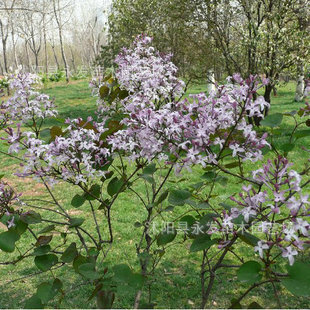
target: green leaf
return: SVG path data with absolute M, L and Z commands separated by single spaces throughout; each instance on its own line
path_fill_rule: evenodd
M 258 242 L 260 239 L 253 235 L 244 231 L 245 232 L 237 232 L 238 237 L 244 242 L 252 246 L 256 246 Z
M 265 119 L 261 121 L 261 125 L 264 126 L 274 128 L 274 127 L 278 127 L 281 123 L 283 119 L 283 114 L 281 113 L 276 113 L 274 114 L 268 115 L 268 116 L 264 118 Z
M 132 272 L 128 265 L 124 264 L 120 264 L 113 267 L 113 271 L 115 275 L 115 279 L 116 278 L 120 281 L 128 283 L 128 281 L 129 283 L 133 273 Z
M 38 232 L 38 234 L 41 234 L 50 232 L 54 230 L 55 230 L 55 225 L 49 225 L 47 226 Z
M 54 254 L 46 254 L 48 255 L 36 256 L 34 261 L 36 266 L 42 271 L 47 271 L 52 268 L 52 267 L 58 263 L 58 257 Z
M 134 273 L 132 271 L 127 264 L 120 264 L 113 267 L 114 277 L 116 279 L 121 282 L 123 282 L 127 284 L 131 287 L 133 287 L 137 288 L 142 286 L 144 281 L 144 279 L 142 275 Z
M 88 263 L 89 261 L 86 257 L 79 254 L 74 260 L 73 263 L 73 268 L 74 268 L 76 273 L 80 273 L 79 272 L 78 268 L 83 264 Z
M 172 212 L 173 211 L 175 207 L 173 206 L 170 206 L 166 207 L 167 208 L 161 210 L 161 212 Z
M 48 143 L 51 141 L 51 133 L 50 128 L 46 128 L 40 131 L 40 139 Z
M 168 196 L 169 192 L 168 190 L 164 192 L 160 195 L 160 196 L 155 204 L 156 205 L 158 205 L 164 201 Z
M 107 191 L 108 193 L 111 197 L 113 196 L 120 191 L 124 183 L 121 179 L 120 181 L 117 177 L 114 177 L 109 183 L 107 187 Z
M 101 192 L 101 186 L 98 184 L 94 184 L 94 186 L 93 184 L 89 190 L 89 194 L 87 193 L 86 192 L 84 196 L 86 200 L 95 200 L 96 198 L 100 198 Z
M 104 85 L 100 87 L 99 90 L 100 98 L 103 99 L 109 95 L 109 87 L 108 87 Z
M 192 189 L 197 190 L 199 190 L 204 184 L 204 182 L 200 182 L 193 184 L 189 185 Z
M 51 284 L 47 282 L 43 282 L 38 286 L 36 295 L 41 299 L 42 303 L 46 303 L 54 297 L 51 292 L 52 292 L 52 284 Z
M 248 305 L 247 309 L 263 309 L 263 307 L 259 304 L 256 302 L 252 302 L 252 303 Z
M 106 291 L 102 290 L 97 293 L 97 308 L 100 309 L 112 309 L 113 304 L 115 299 L 115 293 L 111 291 Z
M 86 278 L 91 280 L 95 280 L 100 278 L 103 276 L 96 271 L 96 267 L 94 263 L 84 263 L 86 264 L 81 264 L 78 268 L 79 273 Z
M 281 282 L 286 288 L 288 290 L 292 293 L 297 296 L 301 296 L 306 297 L 310 296 L 310 265 L 308 264 L 303 263 L 299 262 L 295 262 L 293 266 L 287 266 L 288 274 L 288 278 L 282 280 Z
M 146 175 L 153 175 L 156 171 L 156 164 L 153 163 L 149 165 L 143 169 L 143 174 Z
M 155 184 L 155 181 L 153 177 L 151 176 L 153 175 L 147 174 L 143 174 L 139 176 L 151 184 Z
M 166 229 L 160 233 L 157 237 L 157 244 L 158 246 L 162 246 L 167 244 L 173 241 L 175 238 L 177 234 L 177 231 L 174 229 Z
M 216 177 L 216 173 L 213 171 L 209 171 L 205 173 L 204 173 L 201 178 L 206 180 L 210 182 L 214 182 L 213 181 Z
M 217 176 L 215 180 L 217 182 L 221 185 L 224 186 L 226 186 L 228 182 L 228 178 L 224 176 Z
M 199 203 L 196 207 L 198 209 L 207 209 L 211 208 L 210 204 L 207 202 L 203 202 Z
M 52 235 L 48 236 L 41 236 L 38 238 L 36 243 L 35 246 L 41 246 L 46 245 L 50 243 L 53 237 Z
M 193 216 L 189 215 L 187 215 L 183 216 L 180 220 L 179 223 L 186 223 L 188 229 L 189 228 L 196 222 L 196 220 Z
M 221 203 L 218 204 L 226 209 L 224 210 L 230 211 L 234 206 L 231 205 L 226 203 L 221 202 Z
M 57 126 L 54 126 L 50 129 L 51 139 L 53 142 L 56 138 L 57 137 L 62 136 L 63 134 L 62 130 L 61 128 Z
M 5 252 L 14 252 L 15 248 L 15 243 L 20 239 L 20 235 L 15 231 L 14 230 L 10 230 L 0 234 L 0 249 Z
M 21 215 L 20 219 L 25 223 L 29 224 L 33 224 L 40 223 L 42 219 L 41 220 L 41 215 L 37 213 L 34 211 L 29 211 Z
M 140 309 L 154 309 L 156 305 L 156 303 L 150 303 L 144 302 L 146 303 L 140 303 L 139 308 Z
M 141 288 L 144 282 L 144 278 L 141 274 L 133 273 L 128 284 L 132 287 L 139 288 Z
M 232 168 L 239 167 L 240 163 L 238 162 L 231 162 L 233 163 L 229 163 L 225 165 L 225 167 L 231 169 Z
M 205 234 L 202 234 L 195 238 L 190 248 L 190 252 L 195 252 L 204 250 L 208 249 L 218 241 L 214 240 L 211 240 L 209 235 Z
M 14 227 L 9 229 L 9 230 L 13 230 L 18 234 L 21 236 L 22 234 L 26 232 L 28 226 L 29 225 L 25 223 L 19 219 L 15 219 L 15 225 Z
M 85 220 L 84 218 L 71 218 L 69 222 L 69 228 L 77 227 L 82 225 Z
M 239 301 L 235 298 L 234 297 L 231 301 L 231 306 L 230 304 L 229 309 L 242 309 L 242 307 Z
M 191 193 L 189 191 L 185 190 L 174 190 L 170 192 L 169 198 L 168 200 L 170 204 L 177 206 L 183 206 L 185 203 L 187 199 L 191 197 Z
M 44 282 L 42 283 L 38 286 L 36 296 L 37 296 L 41 299 L 42 303 L 47 303 L 56 296 L 59 291 L 60 291 L 62 287 L 62 283 L 57 277 L 53 282 L 53 283 Z
M 71 202 L 71 205 L 76 208 L 78 208 L 82 206 L 85 202 L 86 200 L 85 196 L 82 196 L 78 194 L 74 196 Z
M 214 217 L 215 218 L 219 217 L 219 215 L 215 213 L 208 213 L 206 214 L 202 217 L 201 218 L 199 221 L 199 226 L 203 226 L 205 228 L 209 228 L 210 224 L 210 223 L 214 221 Z
M 76 243 L 72 242 L 69 246 L 65 251 L 61 257 L 61 260 L 66 263 L 71 263 L 78 254 L 77 248 L 76 247 Z
M 38 296 L 34 295 L 26 301 L 24 308 L 27 309 L 42 309 L 44 308 L 44 304 L 43 306 L 41 299 Z
M 310 135 L 310 130 L 308 129 L 304 130 L 297 131 L 294 135 L 294 137 L 298 138 L 309 137 Z
M 124 99 L 127 97 L 128 97 L 129 94 L 127 90 L 121 90 L 118 95 L 119 99 L 123 100 Z
M 32 255 L 37 256 L 41 256 L 47 254 L 51 249 L 50 245 L 42 245 L 44 246 L 37 247 L 32 254 Z
M 262 269 L 262 267 L 258 262 L 254 261 L 249 261 L 245 263 L 238 269 L 237 274 L 238 280 L 244 282 L 251 284 L 259 282 L 261 280 L 262 276 L 260 273 L 260 272 Z
M 295 146 L 295 144 L 291 143 L 283 143 L 285 144 L 281 144 L 279 147 L 280 150 L 288 153 L 289 152 L 293 150 Z

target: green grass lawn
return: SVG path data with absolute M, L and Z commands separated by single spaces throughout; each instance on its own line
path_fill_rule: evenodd
M 200 279 L 199 275 L 201 258 L 199 253 L 189 253 L 190 241 L 185 245 L 178 245 L 169 249 L 157 270 L 154 281 L 152 296 L 157 308 L 197 308 L 200 304 Z M 106 264 L 127 263 L 138 272 L 138 263 L 135 252 L 135 244 L 139 237 L 140 228 L 134 228 L 133 223 L 145 217 L 145 210 L 141 206 L 136 196 L 128 193 L 121 195 L 117 203 L 113 208 L 114 228 L 116 241 L 110 254 L 107 259 Z M 44 274 L 32 277 L 26 277 L 38 271 L 33 262 L 33 256 L 16 265 L 0 265 L 0 308 L 20 308 L 24 306 L 24 301 L 34 293 L 37 285 L 48 277 Z M 69 118 L 95 116 L 96 104 L 96 98 L 92 97 L 86 81 L 77 81 L 67 85 L 62 82 L 48 85 L 43 91 L 56 99 L 60 118 Z M 81 279 L 68 267 L 55 270 L 54 275 L 65 281 L 65 288 L 68 292 L 61 305 L 62 308 L 95 308 L 95 300 L 87 301 L 92 291 L 92 285 L 81 285 Z M 212 295 L 207 307 L 212 308 L 227 308 L 231 299 L 238 296 L 248 288 L 236 280 L 236 270 L 231 270 L 228 274 L 219 272 Z M 0 174 L 5 174 L 5 180 L 11 184 L 18 187 L 25 197 L 32 197 L 49 198 L 43 186 L 29 179 L 20 179 L 10 174 L 18 167 L 18 162 L 4 157 L 0 153 Z M 272 98 L 272 105 L 270 113 L 285 112 L 299 109 L 304 104 L 293 102 L 295 83 L 290 83 L 279 89 L 277 96 Z M 54 187 L 55 194 L 71 215 L 86 215 L 90 212 L 87 203 L 78 209 L 74 209 L 69 202 L 78 191 L 72 186 L 61 183 Z M 271 285 L 255 289 L 245 300 L 245 305 L 255 301 L 267 308 L 276 308 L 277 304 L 274 298 Z M 310 298 L 297 298 L 283 288 L 279 286 L 279 294 L 284 308 L 310 308 Z M 294 158 L 296 166 L 300 165 L 308 159 L 308 153 L 302 150 L 301 146 L 310 147 L 310 137 L 299 139 L 293 151 L 289 154 L 289 158 Z M 234 182 L 224 186 L 220 186 L 215 192 L 217 202 L 227 200 L 230 195 L 240 191 L 242 184 Z M 133 291 L 127 288 L 118 292 L 114 308 L 131 308 L 133 304 Z M 281 125 L 279 139 L 274 143 L 280 145 L 289 141 L 287 132 L 292 129 L 293 123 L 289 117 L 285 117 Z M 192 173 L 188 173 L 184 176 L 185 180 L 181 183 L 170 183 L 176 188 L 185 186 L 199 180 L 200 169 L 195 168 Z M 249 259 L 253 258 L 253 251 L 241 246 L 237 251 Z M 205 86 L 200 84 L 191 86 L 187 93 L 198 93 L 205 90 Z M 23 237 L 18 243 L 19 250 L 24 251 L 29 237 Z M 8 260 L 13 256 L 0 252 L 0 262 Z M 90 231 L 94 231 L 91 220 L 87 220 L 83 225 Z M 247 164 L 247 169 L 252 170 L 259 164 Z M 309 262 L 309 254 L 305 254 L 301 259 Z M 142 182 L 137 189 L 143 192 L 143 186 Z M 56 121 L 45 124 L 49 126 L 56 125 Z M 226 263 L 236 263 L 231 257 Z M 53 218 L 50 214 L 46 213 L 46 219 Z M 0 149 L 5 151 L 6 147 L 0 145 Z M 169 220 L 169 212 L 164 219 Z M 24 278 L 18 282 L 14 280 L 18 278 Z M 49 307 L 54 307 L 52 302 Z M 14 253 L 15 257 L 19 254 Z

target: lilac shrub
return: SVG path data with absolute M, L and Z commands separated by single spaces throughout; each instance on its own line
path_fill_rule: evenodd
M 30 234 L 34 240 L 25 254 L 21 253 L 17 261 L 33 255 L 35 264 L 42 273 L 71 265 L 76 273 L 93 286 L 92 297 L 96 297 L 98 308 L 112 308 L 119 284 L 134 289 L 134 307 L 138 308 L 147 294 L 151 304 L 151 287 L 161 261 L 172 246 L 191 244 L 189 252 L 200 252 L 202 256 L 201 273 L 201 308 L 206 307 L 219 268 L 237 268 L 238 279 L 252 286 L 241 297 L 232 301 L 232 306 L 237 306 L 246 295 L 258 286 L 271 283 L 277 296 L 276 284 L 281 283 L 296 295 L 307 296 L 306 285 L 292 289 L 292 283 L 297 280 L 291 268 L 304 269 L 304 265 L 296 261 L 298 253 L 304 253 L 309 242 L 309 202 L 305 189 L 308 184 L 309 166 L 298 172 L 292 169 L 292 164 L 276 150 L 271 137 L 248 122 L 251 117 L 264 118 L 262 111 L 270 105 L 256 92 L 269 81 L 253 76 L 244 79 L 238 74 L 229 77 L 224 85 L 217 85 L 216 90 L 208 94 L 191 95 L 184 99 L 185 83 L 177 77 L 178 69 L 171 61 L 171 56 L 157 52 L 151 45 L 152 39 L 143 35 L 135 40 L 132 48 L 123 49 L 115 61 L 117 68 L 115 73 L 91 81 L 90 86 L 97 99 L 97 119 L 68 119 L 59 127 L 44 128 L 44 120 L 56 118 L 57 114 L 53 100 L 36 90 L 37 76 L 19 72 L 10 78 L 10 87 L 14 95 L 0 106 L 1 140 L 9 144 L 8 152 L 0 152 L 20 161 L 20 168 L 14 173 L 21 178 L 31 177 L 42 183 L 50 199 L 42 200 L 39 196 L 28 199 L 16 194 L 5 182 L 0 183 L 1 221 L 7 225 L 10 239 L 0 233 L 0 249 L 11 253 L 23 233 Z M 132 224 L 140 231 L 132 251 L 136 253 L 140 269 L 135 271 L 125 264 L 110 264 L 103 269 L 101 262 L 113 254 L 115 239 L 114 221 L 118 220 L 113 213 L 119 197 L 130 193 L 138 199 L 142 211 L 140 220 Z M 26 308 L 46 307 L 56 294 L 66 295 L 62 280 L 58 279 L 42 283 L 35 294 L 26 302 Z M 54 187 L 58 182 L 75 190 L 70 206 L 88 208 L 87 220 L 92 220 L 92 227 L 84 225 L 86 217 L 74 218 L 54 192 Z M 239 196 L 233 195 L 229 204 L 219 202 L 213 190 L 229 182 L 243 182 Z M 294 114 L 296 125 L 290 137 L 291 144 L 305 121 L 298 121 L 297 117 L 307 117 L 308 107 Z M 249 253 L 256 253 L 255 260 L 245 262 L 245 258 L 235 248 L 242 244 L 250 247 Z M 201 182 L 190 186 L 183 185 L 182 178 L 189 179 L 201 176 Z M 242 265 L 226 266 L 224 259 L 236 256 Z M 280 275 L 276 268 L 288 260 L 288 273 Z M 265 161 L 264 154 L 272 149 L 277 159 Z M 165 228 L 157 232 L 151 229 L 159 219 Z M 179 232 L 170 224 L 184 223 L 187 228 Z M 178 211 L 169 213 L 169 223 L 162 223 L 171 207 L 177 207 Z M 42 285 L 51 291 L 48 298 L 42 293 Z M 274 125 L 274 120 L 267 117 L 262 123 Z M 52 235 L 53 230 L 61 233 L 61 238 Z M 255 166 L 250 173 L 247 165 Z M 50 223 L 47 227 L 41 227 L 42 223 Z M 173 180 L 177 180 L 176 184 L 171 186 Z
M 53 101 L 46 95 L 39 92 L 35 90 L 35 86 L 40 83 L 40 79 L 37 75 L 28 73 L 23 73 L 18 71 L 9 77 L 9 87 L 12 92 L 13 90 L 13 96 L 8 99 L 3 105 L 3 109 L 5 109 L 9 116 L 11 121 L 20 121 L 24 123 L 30 121 L 34 121 L 40 119 L 44 119 L 49 117 L 53 117 L 57 115 Z
M 34 133 L 29 132 L 25 133 L 26 137 L 23 142 L 23 144 L 26 150 L 23 156 L 25 160 L 26 164 L 22 164 L 24 170 L 18 175 L 25 176 L 45 177 L 52 181 L 61 180 L 76 184 L 86 184 L 98 177 L 104 177 L 108 172 L 99 169 L 109 163 L 110 150 L 104 146 L 104 142 L 100 138 L 108 129 L 101 124 L 92 122 L 92 118 L 89 117 L 85 123 L 82 119 L 66 120 L 66 134 L 61 132 L 48 145 L 44 141 L 35 138 Z M 92 128 L 88 128 L 89 124 Z
M 244 186 L 238 198 L 231 197 L 232 200 L 237 203 L 237 207 L 232 208 L 223 214 L 222 221 L 216 220 L 217 227 L 212 227 L 209 233 L 225 232 L 229 231 L 232 235 L 237 234 L 241 230 L 236 219 L 242 217 L 243 221 L 242 231 L 257 231 L 260 239 L 254 249 L 259 255 L 262 260 L 272 262 L 272 251 L 277 255 L 281 252 L 283 257 L 287 257 L 291 266 L 294 262 L 294 257 L 300 251 L 304 250 L 304 246 L 310 242 L 308 238 L 309 234 L 310 224 L 306 221 L 310 214 L 308 195 L 302 193 L 302 177 L 295 170 L 289 170 L 291 165 L 284 157 L 279 157 L 274 162 L 270 161 L 260 169 L 253 171 L 253 179 L 262 183 L 260 191 L 256 191 L 252 185 Z

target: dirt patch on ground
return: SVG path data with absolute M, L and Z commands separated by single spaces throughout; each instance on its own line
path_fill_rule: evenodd
M 1 170 L 6 172 L 7 171 L 11 171 L 9 172 L 16 171 L 20 166 L 17 164 L 12 164 L 14 165 L 5 166 L 1 168 Z
M 68 213 L 70 215 L 74 215 L 72 216 L 76 215 L 80 215 L 84 213 L 84 212 L 80 210 L 72 209 L 73 210 L 69 210 Z
M 7 226 L 0 222 L 0 231 L 6 231 L 7 230 Z
M 22 194 L 25 196 L 35 196 L 37 197 L 41 195 L 45 194 L 45 186 L 43 184 L 39 183 L 33 183 L 33 187 L 32 185 L 31 189 L 27 190 Z M 33 182 L 35 182 L 32 179 L 30 180 Z

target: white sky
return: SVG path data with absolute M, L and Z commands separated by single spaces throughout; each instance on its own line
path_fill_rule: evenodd
M 75 4 L 76 12 L 77 16 L 82 16 L 91 10 L 91 11 L 96 10 L 99 17 L 100 15 L 105 22 L 107 19 L 107 14 L 103 12 L 105 11 L 103 10 L 107 11 L 112 1 L 113 0 L 75 0 Z

